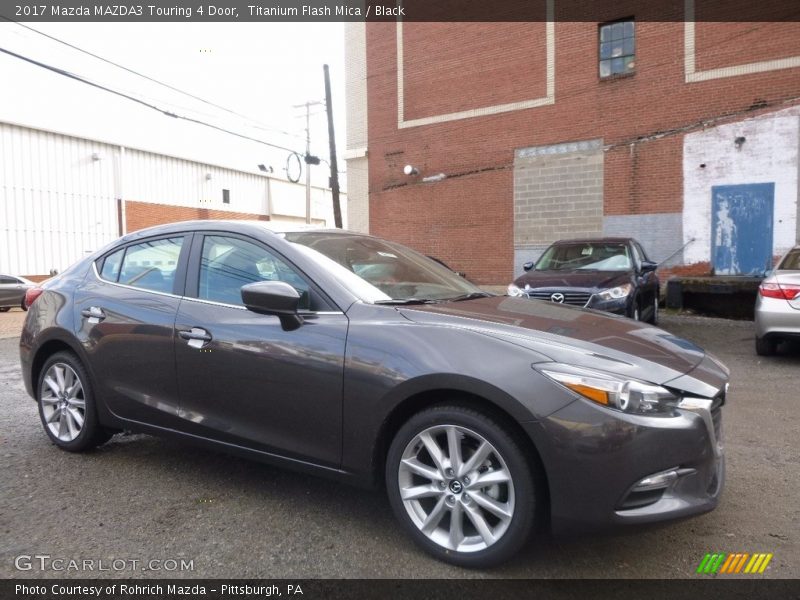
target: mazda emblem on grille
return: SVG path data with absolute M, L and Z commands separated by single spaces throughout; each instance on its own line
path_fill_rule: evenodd
M 551 301 L 554 302 L 559 303 L 563 303 L 565 299 L 565 298 L 564 294 L 560 293 L 553 293 L 550 297 Z

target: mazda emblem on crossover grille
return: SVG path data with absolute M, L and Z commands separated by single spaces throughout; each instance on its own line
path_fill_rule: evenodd
M 564 303 L 565 298 L 564 294 L 560 293 L 553 293 L 550 298 L 552 302 L 560 303 Z

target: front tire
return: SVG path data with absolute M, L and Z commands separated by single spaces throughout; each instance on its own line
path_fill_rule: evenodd
M 91 449 L 106 442 L 113 435 L 101 427 L 98 421 L 94 396 L 90 381 L 84 366 L 74 354 L 65 351 L 56 353 L 47 360 L 42 368 L 37 387 L 37 399 L 39 407 L 39 414 L 45 431 L 52 442 L 61 449 L 72 452 L 79 452 Z
M 504 562 L 520 550 L 530 536 L 537 506 L 537 491 L 534 483 L 533 468 L 514 436 L 504 426 L 485 414 L 459 406 L 439 406 L 424 411 L 411 418 L 397 433 L 388 452 L 385 475 L 389 499 L 396 516 L 414 539 L 424 550 L 443 561 L 466 567 L 489 567 Z
M 654 298 L 652 310 L 652 314 L 648 320 L 648 322 L 654 326 L 658 324 L 659 314 L 659 295 L 657 291 Z

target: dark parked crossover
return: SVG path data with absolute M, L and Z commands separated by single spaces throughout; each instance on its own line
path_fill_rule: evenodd
M 558 241 L 546 249 L 538 261 L 525 263 L 524 268 L 526 272 L 509 285 L 508 294 L 597 309 L 622 315 L 656 324 L 658 319 L 659 281 L 656 272 L 657 264 L 649 260 L 640 244 L 632 238 L 592 238 L 586 239 Z
M 487 294 L 432 260 L 403 246 L 367 236 L 339 231 L 272 232 L 258 223 L 201 221 L 161 226 L 133 233 L 86 258 L 43 285 L 28 314 L 20 343 L 25 386 L 38 403 L 44 430 L 56 446 L 78 452 L 106 442 L 115 431 L 126 430 L 173 436 L 245 456 L 367 485 L 385 486 L 397 517 L 417 542 L 440 559 L 467 566 L 495 565 L 519 550 L 537 524 L 549 523 L 556 533 L 661 521 L 705 512 L 715 508 L 724 481 L 724 459 L 719 437 L 728 378 L 726 367 L 691 343 L 656 328 L 578 308 Z

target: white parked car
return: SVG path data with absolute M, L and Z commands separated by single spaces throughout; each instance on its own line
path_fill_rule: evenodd
M 800 339 L 800 245 L 796 245 L 782 258 L 778 265 L 760 285 L 755 310 L 756 342 L 756 353 L 765 356 L 774 354 L 780 341 L 792 338 Z

